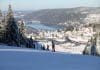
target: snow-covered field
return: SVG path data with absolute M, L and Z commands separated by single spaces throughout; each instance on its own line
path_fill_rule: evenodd
M 100 57 L 92 56 L 77 55 L 75 54 L 69 54 L 58 52 L 52 52 L 46 51 L 36 50 L 24 48 L 23 49 L 21 48 L 10 48 L 6 46 L 2 47 L 4 46 L 0 46 L 0 70 L 100 70 Z

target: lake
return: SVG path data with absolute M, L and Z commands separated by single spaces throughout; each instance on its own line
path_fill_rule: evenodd
M 61 28 L 60 26 L 53 26 L 49 25 L 51 26 L 48 25 L 48 26 L 41 23 L 28 23 L 25 25 L 33 28 L 34 28 L 38 30 L 42 30 L 53 31 L 57 30 Z

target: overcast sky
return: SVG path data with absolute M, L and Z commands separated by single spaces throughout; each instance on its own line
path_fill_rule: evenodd
M 3 10 L 7 10 L 8 6 L 8 5 L 10 2 L 14 10 L 35 10 L 44 9 L 59 8 L 67 8 L 78 7 L 82 6 L 95 7 L 100 7 L 100 0 L 0 0 L 0 9 Z

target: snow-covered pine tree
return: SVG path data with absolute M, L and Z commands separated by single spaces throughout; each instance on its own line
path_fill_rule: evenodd
M 0 9 L 0 42 L 2 43 L 6 42 L 4 41 L 5 39 L 5 33 L 6 31 L 5 26 L 5 22 L 4 17 Z
M 26 45 L 27 41 L 27 39 L 25 35 L 25 25 L 22 19 L 19 23 L 19 27 L 18 25 L 19 29 L 20 37 L 20 42 L 22 45 Z
M 13 15 L 13 12 L 11 8 L 11 5 L 9 5 L 9 7 L 6 19 L 6 24 L 7 22 L 6 27 L 6 43 L 10 44 L 8 45 L 13 45 L 20 46 L 20 40 L 19 42 L 20 37 L 19 30 Z
M 19 24 L 19 29 L 21 35 L 22 33 L 22 36 L 25 36 L 25 24 L 22 19 L 21 22 Z

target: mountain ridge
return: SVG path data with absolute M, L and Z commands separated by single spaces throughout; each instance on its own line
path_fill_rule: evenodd
M 40 23 L 49 24 L 53 24 L 64 23 L 69 21 L 73 21 L 73 22 L 77 21 L 81 23 L 84 23 L 82 20 L 88 16 L 86 15 L 93 14 L 100 14 L 100 7 L 78 7 L 74 8 L 67 8 L 53 9 L 46 9 L 35 11 L 26 15 L 25 17 L 26 19 L 30 19 L 34 21 L 35 20 L 42 22 Z

